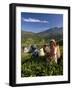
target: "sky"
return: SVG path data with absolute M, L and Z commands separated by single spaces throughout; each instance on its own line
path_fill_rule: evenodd
M 33 32 L 36 33 L 41 32 L 48 29 L 55 27 L 63 27 L 63 15 L 61 14 L 51 14 L 37 13 L 31 13 L 21 12 L 21 30 L 29 32 Z

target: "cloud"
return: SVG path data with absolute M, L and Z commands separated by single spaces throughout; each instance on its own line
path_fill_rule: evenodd
M 22 20 L 25 22 L 32 22 L 36 23 L 34 22 L 41 23 L 47 23 L 49 22 L 45 20 L 41 20 L 32 18 L 23 18 Z

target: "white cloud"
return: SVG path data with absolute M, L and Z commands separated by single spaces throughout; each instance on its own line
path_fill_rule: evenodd
M 23 18 L 22 20 L 25 22 L 34 22 L 43 23 L 47 23 L 49 22 L 45 20 L 41 20 L 32 18 Z

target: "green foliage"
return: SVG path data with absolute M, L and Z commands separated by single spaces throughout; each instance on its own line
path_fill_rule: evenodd
M 61 60 L 59 64 L 57 64 L 52 60 L 53 61 L 49 63 L 47 62 L 45 57 L 34 58 L 30 56 L 32 55 L 28 54 L 27 53 L 27 57 L 26 55 L 22 55 L 21 68 L 21 76 L 24 77 L 29 77 L 42 76 L 48 76 L 59 75 L 63 75 L 63 60 Z
M 48 40 L 43 39 L 45 38 L 38 37 L 34 37 L 32 38 L 28 38 L 22 39 L 21 44 L 22 42 L 22 46 L 28 46 L 34 44 L 38 45 L 38 44 L 42 45 L 48 42 L 46 41 Z
M 43 76 L 51 76 L 56 75 L 54 76 L 59 75 L 63 75 L 63 40 L 60 38 L 62 38 L 60 34 L 60 37 L 59 35 L 55 36 L 57 35 L 53 36 L 52 33 L 50 39 L 47 34 L 47 37 L 45 37 L 41 36 L 41 37 L 36 35 L 32 33 L 27 34 L 29 35 L 26 34 L 26 35 L 27 36 L 23 35 L 24 36 L 21 40 L 21 46 L 25 46 L 28 47 L 33 44 L 37 44 L 36 45 L 38 49 L 42 48 L 44 44 L 48 43 L 48 45 L 51 39 L 52 38 L 53 38 L 57 41 L 59 41 L 58 44 L 59 42 L 61 54 L 62 56 L 59 63 L 57 63 L 59 64 L 55 63 L 52 59 L 50 63 L 47 62 L 45 57 L 41 57 L 35 58 L 32 57 L 31 53 L 21 53 L 21 76 L 24 77 L 28 77 Z

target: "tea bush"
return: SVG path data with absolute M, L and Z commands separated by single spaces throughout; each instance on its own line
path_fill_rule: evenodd
M 56 75 L 54 76 L 59 75 L 63 75 L 63 59 L 61 58 L 59 63 L 58 64 L 53 61 L 55 60 L 50 60 L 53 62 L 48 63 L 46 60 L 46 58 L 42 56 L 42 57 L 35 58 L 31 57 L 31 54 L 26 54 L 28 55 L 22 55 L 21 66 L 21 76 L 24 77 L 29 77 L 42 76 L 51 76 Z

